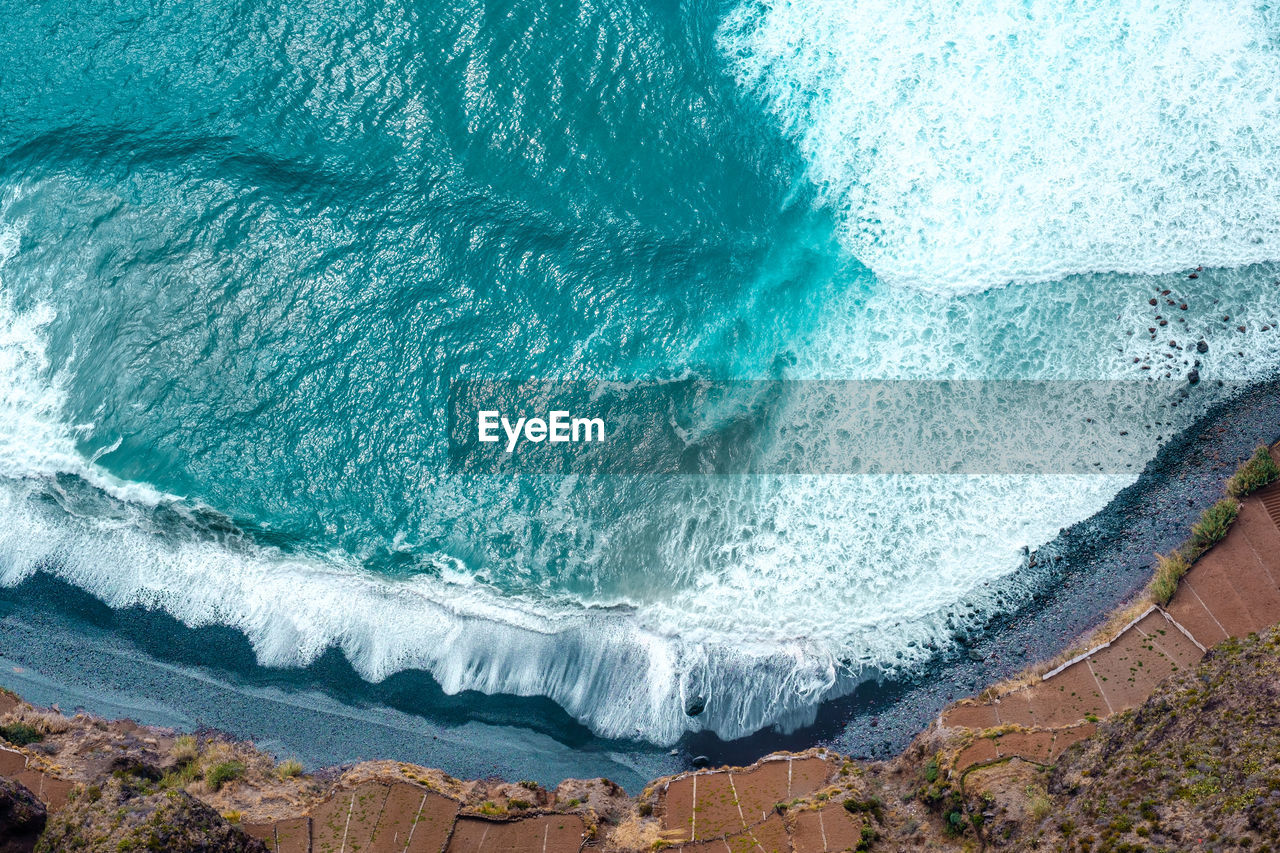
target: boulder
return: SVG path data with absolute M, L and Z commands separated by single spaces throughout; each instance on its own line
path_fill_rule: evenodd
M 51 819 L 34 850 L 40 853 L 114 853 L 124 850 L 162 850 L 168 853 L 268 853 L 264 844 L 231 824 L 210 807 L 180 790 L 159 790 L 134 780 L 114 778 L 102 785 L 79 789 L 74 799 Z
M 0 777 L 0 853 L 30 853 L 34 848 L 40 834 L 46 824 L 47 816 L 45 807 L 32 792 L 18 782 Z

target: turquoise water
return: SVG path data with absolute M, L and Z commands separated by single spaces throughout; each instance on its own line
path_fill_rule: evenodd
M 245 633 L 263 664 L 300 667 L 336 646 L 368 681 L 420 668 L 446 690 L 549 697 L 599 735 L 668 744 L 694 729 L 729 737 L 811 721 L 816 707 L 870 677 L 912 671 L 961 627 L 1025 602 L 1041 580 L 1020 556 L 1106 504 L 1133 476 L 794 476 L 655 480 L 460 476 L 447 466 L 446 403 L 451 381 L 479 378 L 1038 378 L 1168 380 L 1171 395 L 1195 360 L 1204 380 L 1256 381 L 1280 367 L 1279 215 L 1280 23 L 1268 6 L 1204 3 L 797 3 L 4 3 L 0 55 L 0 577 L 8 586 L 43 570 L 116 606 L 158 607 L 190 625 L 224 624 Z M 1149 451 L 1193 416 L 1189 406 L 1161 428 Z M 698 718 L 682 710 L 695 694 L 709 700 Z

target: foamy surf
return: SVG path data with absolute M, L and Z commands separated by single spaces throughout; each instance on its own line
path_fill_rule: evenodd
M 425 576 L 404 580 L 383 579 L 338 556 L 291 555 L 255 546 L 203 541 L 188 530 L 160 529 L 144 509 L 113 500 L 111 513 L 68 511 L 65 489 L 41 478 L 1 482 L 0 583 L 12 586 L 43 570 L 88 591 L 112 607 L 161 608 L 189 626 L 224 624 L 244 632 L 264 666 L 305 666 L 330 647 L 338 647 L 365 679 L 378 680 L 405 668 L 429 671 L 448 694 L 463 691 L 549 697 L 601 735 L 670 744 L 689 730 L 708 729 L 730 739 L 772 725 L 790 728 L 811 720 L 819 702 L 845 693 L 863 679 L 907 670 L 928 658 L 927 646 L 945 645 L 957 628 L 975 625 L 1033 591 L 1022 578 L 994 585 L 989 563 L 969 577 L 955 576 L 924 595 L 894 583 L 894 572 L 873 566 L 852 567 L 842 578 L 826 567 L 796 584 L 795 566 L 771 565 L 787 547 L 762 548 L 729 576 L 709 580 L 694 594 L 635 608 L 569 607 L 500 594 L 475 584 L 460 586 Z M 955 539 L 934 556 L 970 562 L 978 555 Z M 688 697 L 710 696 L 707 713 L 696 719 L 683 714 Z M 996 493 L 986 482 L 973 497 Z M 965 521 L 975 535 L 978 519 Z M 47 499 L 61 489 L 64 501 Z M 1093 495 L 1103 501 L 1108 486 Z
M 629 591 L 572 592 L 545 585 L 540 592 L 512 593 L 477 578 L 474 568 L 449 554 L 424 555 L 436 570 L 403 577 L 377 574 L 343 551 L 265 547 L 224 519 L 211 527 L 203 521 L 216 511 L 137 483 L 123 482 L 80 453 L 76 439 L 93 428 L 65 422 L 64 372 L 48 363 L 43 332 L 53 317 L 41 304 L 22 312 L 4 295 L 0 310 L 0 583 L 11 586 L 42 570 L 86 590 L 114 608 L 141 607 L 163 610 L 190 626 L 227 625 L 244 633 L 264 666 L 302 667 L 337 647 L 364 678 L 375 681 L 408 669 L 428 671 L 444 690 L 548 697 L 599 735 L 671 744 L 690 731 L 707 730 L 732 739 L 772 725 L 786 730 L 812 721 L 821 702 L 847 693 L 862 680 L 912 672 L 955 636 L 1027 601 L 1042 579 L 1023 565 L 1021 550 L 1052 540 L 1060 527 L 1098 512 L 1133 476 L 790 476 L 693 480 L 681 499 L 652 509 L 664 536 L 654 549 L 653 585 L 632 584 Z M 607 541 L 612 531 L 595 510 L 596 495 L 567 492 L 556 523 L 607 526 L 594 531 Z M 703 715 L 686 716 L 687 700 L 700 694 L 708 699 Z M 399 535 L 392 544 L 400 552 L 411 547 Z
M 190 626 L 227 625 L 244 633 L 265 666 L 306 666 L 331 646 L 340 649 L 364 678 L 378 680 L 405 669 L 426 670 L 450 693 L 469 690 L 551 698 L 600 735 L 670 744 L 689 730 L 707 729 L 729 739 L 769 726 L 792 727 L 811 721 L 819 702 L 847 692 L 861 680 L 918 666 L 960 626 L 977 624 L 1033 591 L 1031 578 L 1001 578 L 1018 567 L 1018 547 L 1052 537 L 1055 517 L 1088 515 L 1117 487 L 1103 478 L 1085 478 L 1070 489 L 1050 488 L 1032 478 L 784 478 L 727 484 L 714 498 L 689 507 L 712 533 L 693 542 L 673 537 L 662 557 L 674 563 L 688 558 L 683 549 L 739 548 L 739 555 L 724 572 L 699 577 L 679 590 L 629 602 L 507 595 L 473 579 L 459 562 L 440 554 L 442 571 L 400 579 L 379 576 L 342 553 L 290 553 L 257 544 L 248 536 L 212 535 L 197 522 L 208 511 L 142 485 L 122 483 L 79 454 L 73 428 L 62 421 L 62 381 L 45 356 L 41 330 L 52 318 L 43 306 L 20 313 L 7 297 L 0 304 L 0 443 L 4 477 L 0 483 L 0 583 L 11 586 L 42 570 L 84 589 L 112 607 L 160 608 Z M 997 535 L 978 535 L 982 520 L 1032 498 L 1056 504 L 1058 512 L 1014 523 Z M 745 515 L 769 517 L 770 531 L 741 531 L 727 540 L 717 538 Z M 883 562 L 904 539 L 924 549 L 916 562 Z M 683 711 L 694 694 L 709 697 L 706 713 L 693 719 Z M 935 575 L 931 585 L 920 582 L 921 570 Z
M 1280 19 L 1269 5 L 1211 0 L 1144 0 L 1120 5 L 1090 2 L 970 2 L 966 0 L 768 0 L 742 3 L 725 21 L 719 40 L 741 84 L 760 95 L 807 160 L 809 177 L 838 216 L 843 244 L 883 280 L 954 292 L 1019 281 L 1050 281 L 1081 272 L 1162 273 L 1198 266 L 1237 266 L 1280 257 L 1280 204 L 1274 143 L 1280 136 Z

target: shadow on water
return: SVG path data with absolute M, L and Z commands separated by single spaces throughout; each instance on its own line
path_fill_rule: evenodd
M 530 778 L 551 785 L 571 776 L 606 776 L 633 790 L 653 776 L 678 769 L 677 760 L 655 746 L 599 739 L 549 699 L 464 692 L 448 696 L 425 671 L 402 671 L 376 684 L 362 680 L 339 650 L 331 648 L 306 668 L 272 668 L 259 665 L 249 641 L 241 632 L 222 626 L 189 627 L 165 613 L 136 607 L 116 611 L 79 588 L 41 572 L 14 588 L 0 589 L 0 658 L 9 665 L 0 671 L 0 681 L 35 702 L 187 729 L 206 726 L 254 740 L 279 756 L 298 756 L 312 767 L 381 758 L 416 762 L 464 777 Z
M 447 695 L 425 671 L 401 671 L 376 684 L 361 678 L 338 648 L 327 649 L 316 661 L 304 668 L 273 668 L 260 665 L 247 638 L 237 630 L 223 626 L 188 627 L 165 612 L 133 607 L 116 611 L 81 589 L 44 573 L 33 576 L 14 589 L 0 589 L 0 614 L 7 616 L 20 608 L 24 615 L 46 611 L 113 635 L 150 657 L 177 666 L 209 669 L 247 689 L 317 690 L 346 705 L 363 708 L 389 707 L 408 714 L 426 714 L 441 727 L 460 726 L 473 722 L 520 727 L 546 735 L 573 749 L 608 743 L 595 736 L 548 698 L 492 696 L 473 691 Z

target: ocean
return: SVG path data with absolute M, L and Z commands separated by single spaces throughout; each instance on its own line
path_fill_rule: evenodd
M 1266 4 L 1157 0 L 1126 3 L 797 0 L 790 2 L 149 2 L 3 3 L 0 46 L 0 584 L 48 620 L 24 641 L 57 647 L 70 612 L 100 607 L 168 633 L 214 631 L 219 642 L 145 651 L 160 664 L 196 668 L 230 692 L 262 689 L 246 672 L 308 673 L 299 703 L 352 702 L 402 733 L 490 725 L 511 733 L 416 757 L 459 773 L 545 740 L 558 774 L 602 751 L 657 758 L 695 737 L 729 740 L 801 732 L 863 685 L 915 678 L 969 635 L 1035 601 L 1055 577 L 1026 557 L 1111 504 L 1161 449 L 1233 390 L 1274 378 L 1280 365 L 1280 14 Z M 496 379 L 630 382 L 779 380 L 803 390 L 818 380 L 1106 380 L 1157 388 L 1181 408 L 1112 412 L 1135 437 L 1132 470 L 992 472 L 849 471 L 670 477 L 461 471 L 449 459 L 448 400 L 459 382 Z M 775 455 L 788 424 L 775 418 L 733 438 L 749 455 Z M 137 713 L 177 723 L 208 721 L 176 698 Z M 86 660 L 140 636 L 85 632 Z M 272 736 L 315 761 L 344 759 L 344 750 L 289 743 L 287 730 Z M 818 418 L 825 402 L 798 390 L 783 412 Z M 387 686 L 409 678 L 420 686 L 392 701 Z

